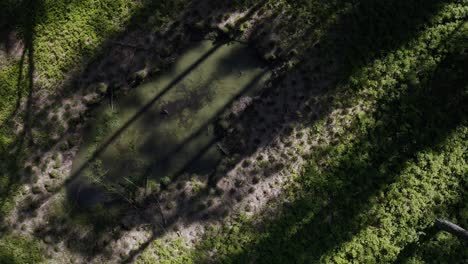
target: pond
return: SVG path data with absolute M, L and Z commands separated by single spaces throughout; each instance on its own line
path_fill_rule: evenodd
M 195 45 L 178 58 L 172 67 L 155 79 L 136 88 L 124 96 L 105 103 L 94 110 L 93 118 L 87 126 L 80 149 L 73 163 L 72 174 L 77 176 L 70 188 L 78 202 L 86 205 L 99 203 L 109 197 L 102 193 L 102 186 L 108 191 L 120 193 L 124 190 L 145 186 L 150 182 L 166 184 L 176 177 L 185 173 L 197 175 L 212 173 L 223 156 L 222 150 L 218 143 L 221 136 L 216 130 L 216 122 L 221 114 L 235 101 L 243 96 L 252 96 L 256 94 L 270 75 L 269 71 L 256 55 L 254 50 L 243 44 L 235 42 L 224 44 L 216 44 L 210 41 L 204 41 Z

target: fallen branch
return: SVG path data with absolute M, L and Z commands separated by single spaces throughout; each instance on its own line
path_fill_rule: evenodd
M 443 219 L 436 219 L 435 224 L 436 227 L 442 230 L 450 233 L 458 237 L 459 238 L 468 242 L 468 231 L 457 225 L 447 220 Z
M 224 155 L 229 156 L 229 152 L 219 143 L 216 144 L 218 148 Z

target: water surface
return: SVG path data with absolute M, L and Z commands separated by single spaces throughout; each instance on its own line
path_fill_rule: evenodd
M 95 116 L 86 129 L 83 143 L 74 162 L 72 171 L 78 178 L 72 186 L 73 192 L 85 203 L 93 204 L 103 199 L 104 194 L 91 195 L 89 189 L 104 185 L 110 188 L 129 185 L 144 186 L 149 178 L 154 181 L 166 181 L 184 173 L 196 175 L 210 173 L 214 171 L 223 154 L 217 145 L 221 136 L 215 130 L 215 123 L 222 112 L 241 96 L 253 96 L 269 76 L 264 64 L 257 58 L 253 50 L 247 46 L 239 43 L 232 43 L 219 45 L 207 40 L 196 45 L 183 54 L 169 70 L 152 81 L 142 85 L 119 99 L 114 99 L 112 105 L 107 102 L 95 110 Z M 99 181 L 101 184 L 91 184 Z

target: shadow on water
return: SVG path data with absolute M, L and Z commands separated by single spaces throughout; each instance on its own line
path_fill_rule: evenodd
M 189 67 L 192 71 L 183 78 L 175 77 L 181 81 L 175 84 L 173 75 L 180 76 L 177 70 L 170 70 L 168 75 L 163 75 L 153 82 L 143 85 L 115 104 L 115 110 L 106 105 L 96 110 L 102 113 L 111 109 L 118 119 L 124 119 L 124 126 L 118 126 L 116 131 L 109 132 L 112 142 L 105 138 L 103 145 L 98 144 L 99 156 L 93 151 L 91 155 L 92 159 L 85 158 L 83 163 L 91 169 L 86 175 L 87 168 L 83 169 L 82 163 L 77 163 L 76 180 L 67 187 L 69 200 L 75 202 L 75 214 L 83 213 L 88 214 L 93 212 L 92 208 L 109 200 L 109 186 L 102 184 L 98 188 L 90 182 L 90 175 L 100 173 L 101 169 L 95 170 L 95 162 L 101 163 L 105 174 L 101 179 L 113 185 L 113 202 L 107 203 L 109 207 L 129 200 L 122 198 L 131 187 L 143 188 L 151 181 L 159 182 L 164 186 L 164 178 L 168 178 L 172 181 L 182 175 L 200 177 L 204 174 L 214 174 L 223 155 L 218 146 L 220 137 L 216 130 L 216 123 L 221 115 L 240 97 L 255 95 L 269 75 L 269 71 L 259 67 L 263 64 L 256 60 L 253 53 L 243 45 L 237 43 L 215 47 L 220 51 L 214 53 L 197 67 Z M 224 204 L 204 211 L 199 209 L 200 201 L 207 195 L 203 192 L 193 197 L 188 197 L 177 205 L 176 211 L 165 217 L 163 228 L 155 228 L 153 234 L 154 238 L 161 236 L 170 228 L 182 220 L 188 223 L 202 219 L 217 218 L 227 209 Z M 98 127 L 106 123 L 98 117 L 84 141 L 94 144 L 96 133 L 103 132 Z M 194 59 L 193 55 L 199 56 L 200 50 L 212 50 L 210 42 L 202 42 L 203 49 L 195 49 L 180 58 L 183 64 Z M 154 223 L 154 216 L 147 216 L 132 224 L 139 225 L 147 223 Z M 143 204 L 159 203 L 157 194 L 144 198 Z M 84 146 L 78 156 L 84 157 L 92 146 Z M 142 248 L 131 252 L 128 261 L 138 254 Z M 115 191 L 114 185 L 124 186 L 120 191 Z M 166 81 L 170 83 L 171 90 L 167 91 Z M 151 97 L 156 92 L 158 101 Z M 161 96 L 160 89 L 168 92 Z M 125 109 L 125 113 L 119 112 L 118 108 Z M 180 70 L 178 62 L 173 67 Z M 130 178 L 134 174 L 141 179 Z M 131 186 L 124 185 L 131 180 Z M 151 107 L 147 102 L 150 97 Z
M 261 73 L 260 64 L 247 49 L 238 43 L 221 45 L 214 45 L 207 42 L 203 42 L 180 58 L 172 70 L 153 81 L 140 87 L 120 100 L 116 100 L 113 107 L 107 105 L 97 109 L 97 116 L 87 133 L 84 144 L 77 156 L 72 173 L 75 177 L 88 173 L 88 177 L 97 172 L 86 170 L 96 162 L 102 162 L 106 175 L 103 180 L 123 183 L 130 180 L 136 187 L 149 180 L 160 182 L 165 177 L 171 179 L 182 173 L 195 174 L 204 174 L 214 171 L 222 155 L 216 144 L 220 135 L 216 135 L 215 122 L 224 111 L 239 97 L 254 94 L 266 77 Z M 83 190 L 78 180 L 77 184 L 71 184 L 71 190 Z M 111 136 L 97 143 L 103 133 Z M 105 128 L 117 124 L 119 129 Z M 186 64 L 192 64 L 187 69 L 183 69 Z M 201 52 L 205 54 L 194 60 Z M 90 181 L 84 177 L 81 181 Z

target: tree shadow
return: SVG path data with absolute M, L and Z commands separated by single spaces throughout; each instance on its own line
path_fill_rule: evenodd
M 26 109 L 36 108 L 34 119 L 45 120 L 44 125 L 38 128 L 34 124 L 27 127 L 46 131 L 50 128 L 50 124 L 54 122 L 49 113 L 61 104 L 68 105 L 71 98 L 78 96 L 85 96 L 90 93 L 96 93 L 96 83 L 105 82 L 116 89 L 116 96 L 120 96 L 128 90 L 142 82 L 145 78 L 132 74 L 139 69 L 148 67 L 145 61 L 154 59 L 156 65 L 161 62 L 160 56 L 170 56 L 163 50 L 164 43 L 152 53 L 147 51 L 155 44 L 155 40 L 143 43 L 132 43 L 127 40 L 135 34 L 141 34 L 141 32 L 124 32 L 121 37 L 116 37 L 117 41 L 111 40 L 103 49 L 103 53 L 82 72 L 78 73 L 65 82 L 60 90 L 47 102 L 39 107 L 34 106 L 33 100 L 29 100 Z M 79 116 L 73 116 L 69 119 L 65 131 L 61 132 L 54 138 L 45 144 L 40 143 L 28 147 L 34 155 L 32 165 L 26 165 L 26 174 L 40 173 L 34 168 L 44 163 L 47 167 L 45 171 L 50 171 L 50 167 L 46 164 L 50 161 L 50 153 L 61 151 L 62 160 L 68 159 L 76 150 L 78 142 L 77 135 L 83 130 L 79 124 L 86 120 L 86 113 Z M 19 208 L 18 220 L 20 221 L 35 216 L 40 208 L 47 207 L 49 199 L 62 188 L 61 182 L 56 179 L 52 179 L 54 185 L 52 190 L 41 191 L 25 198 L 24 208 Z M 181 32 L 185 32 L 190 29 L 180 22 L 176 22 L 164 33 L 158 32 L 152 33 L 156 38 L 162 34 L 167 41 L 172 41 L 174 35 L 181 36 Z M 52 234 L 47 230 L 56 228 L 48 223 L 47 227 L 38 227 L 35 234 L 41 238 L 51 235 L 56 235 L 59 240 L 66 231 L 62 230 L 63 225 L 54 230 L 57 234 Z M 185 49 L 190 43 L 190 34 L 186 34 L 185 40 L 177 43 L 175 49 Z M 124 66 L 117 74 L 114 69 L 104 70 L 110 63 L 117 63 L 121 61 Z M 87 107 L 103 102 L 107 94 L 103 94 L 89 102 Z M 128 50 L 135 54 L 128 56 Z M 70 243 L 70 248 L 78 248 Z M 197 34 L 194 39 L 200 39 Z M 31 120 L 31 114 L 26 119 Z M 149 59 L 148 54 L 153 54 Z M 132 61 L 127 60 L 132 56 Z M 152 77 L 152 72 L 147 75 Z M 21 146 L 23 141 L 18 141 Z M 69 184 L 74 180 L 68 180 Z M 186 18 L 182 17 L 181 22 Z M 65 144 L 65 151 L 62 150 Z M 110 54 L 108 58 L 105 54 Z M 177 83 L 175 79 L 173 84 Z M 34 97 L 33 93 L 30 98 Z M 34 179 L 30 180 L 34 183 Z
M 227 208 L 223 205 L 211 208 L 199 208 L 208 198 L 207 190 L 192 194 L 183 190 L 184 186 L 176 187 L 180 190 L 170 190 L 176 185 L 184 184 L 184 182 L 192 180 L 191 175 L 197 174 L 200 181 L 216 172 L 221 156 L 211 152 L 219 152 L 215 147 L 220 137 L 215 134 L 206 142 L 197 138 L 211 125 L 218 119 L 220 114 L 226 111 L 236 99 L 251 92 L 265 76 L 268 71 L 262 71 L 251 79 L 246 86 L 242 88 L 225 102 L 222 107 L 209 117 L 203 124 L 180 143 L 173 141 L 163 134 L 153 133 L 151 138 L 162 140 L 161 144 L 156 144 L 151 140 L 142 144 L 146 148 L 151 150 L 149 157 L 156 157 L 155 161 L 142 170 L 147 172 L 142 177 L 153 180 L 159 180 L 163 176 L 170 177 L 173 183 L 163 185 L 163 189 L 173 194 L 173 199 L 163 198 L 161 194 L 157 192 L 151 195 L 142 202 L 143 208 L 156 204 L 163 204 L 166 208 L 160 210 L 165 216 L 165 220 L 138 216 L 132 216 L 131 224 L 125 224 L 125 229 L 131 229 L 135 227 L 148 224 L 155 225 L 154 236 L 158 237 L 166 233 L 166 229 L 170 229 L 181 221 L 188 223 L 203 219 L 207 220 L 212 217 L 216 218 Z M 177 114 L 176 109 L 170 109 L 171 116 Z M 173 159 L 178 159 L 175 169 L 172 165 Z M 190 150 L 195 144 L 197 150 L 195 154 Z M 231 66 L 230 62 L 225 66 L 218 65 L 220 69 Z M 151 154 L 154 150 L 163 152 L 163 154 Z M 120 199 L 116 204 L 121 204 L 126 201 Z M 147 122 L 157 127 L 159 123 Z M 114 229 L 110 225 L 104 230 Z M 185 157 L 182 159 L 176 157 L 181 155 Z M 163 123 L 169 120 L 158 120 Z M 113 161 L 112 157 L 107 157 L 110 161 Z M 210 81 L 203 85 L 210 85 Z M 116 223 L 119 227 L 122 223 Z M 196 98 L 197 101 L 203 98 Z M 190 107 L 189 104 L 183 107 Z M 114 179 L 118 181 L 122 179 Z M 145 182 L 135 183 L 140 184 Z
M 367 127 L 362 137 L 356 140 L 342 152 L 332 150 L 340 147 L 328 149 L 316 155 L 335 159 L 339 157 L 337 162 L 328 167 L 329 172 L 325 176 L 315 171 L 313 165 L 308 173 L 313 182 L 300 182 L 304 187 L 304 194 L 291 204 L 285 205 L 277 211 L 284 212 L 279 218 L 269 221 L 263 226 L 254 228 L 264 230 L 253 234 L 263 238 L 251 244 L 242 245 L 243 249 L 240 253 L 226 256 L 221 255 L 221 260 L 227 260 L 231 263 L 301 263 L 318 261 L 327 253 L 339 248 L 344 243 L 351 240 L 362 228 L 370 226 L 380 228 L 382 224 L 375 214 L 365 218 L 361 216 L 362 212 L 369 211 L 372 205 L 370 201 L 378 193 L 387 189 L 389 185 L 397 180 L 407 161 L 412 160 L 419 151 L 436 148 L 460 125 L 466 125 L 468 115 L 466 90 L 467 80 L 461 75 L 453 72 L 467 67 L 466 54 L 457 50 L 445 58 L 434 71 L 424 72 L 421 68 L 417 74 L 420 78 L 426 79 L 425 83 L 417 84 L 411 81 L 412 72 L 401 84 L 409 86 L 399 96 L 381 99 L 377 104 L 378 110 L 373 118 L 378 121 L 375 126 Z M 354 256 L 346 256 L 350 262 Z M 452 40 L 448 38 L 443 46 Z M 201 263 L 208 259 L 200 259 Z
M 15 146 L 16 150 L 9 153 L 1 153 L 5 161 L 0 169 L 6 169 L 10 171 L 17 171 L 24 151 L 31 145 L 31 126 L 34 103 L 33 98 L 36 90 L 35 83 L 35 61 L 34 56 L 35 28 L 38 23 L 43 12 L 43 0 L 38 1 L 28 0 L 17 4 L 12 10 L 5 10 L 5 21 L 0 21 L 0 31 L 5 30 L 7 35 L 14 34 L 13 31 L 17 29 L 20 31 L 16 33 L 21 38 L 24 45 L 21 56 L 19 66 L 16 90 L 17 97 L 14 111 L 7 119 L 7 123 L 10 122 L 14 115 L 18 113 L 21 98 L 25 88 L 28 92 L 26 100 L 26 108 L 22 116 L 19 118 L 22 122 L 22 128 L 21 132 L 18 136 Z M 15 190 L 14 186 L 19 180 L 17 175 L 9 176 L 8 184 L 2 188 L 0 195 L 2 198 L 13 194 Z M 24 78 L 23 73 L 27 56 L 27 61 L 26 84 L 22 83 Z M 0 222 L 3 222 L 3 214 L 0 218 Z
M 335 33 L 351 31 L 358 37 L 366 35 L 375 36 L 371 29 L 360 24 L 351 26 L 344 23 L 331 30 L 328 39 L 323 40 L 325 44 L 313 47 L 307 52 L 298 55 L 305 60 L 299 65 L 306 67 L 313 63 L 318 73 L 312 77 L 304 76 L 300 67 L 289 73 L 281 73 L 268 83 L 260 99 L 255 99 L 253 104 L 240 115 L 231 115 L 227 118 L 233 129 L 223 135 L 224 140 L 223 144 L 234 156 L 226 170 L 231 168 L 244 157 L 248 157 L 258 149 L 271 143 L 276 136 L 291 133 L 289 125 L 297 123 L 310 124 L 333 111 L 331 105 L 321 105 L 314 113 L 304 104 L 312 97 L 334 94 L 337 81 L 334 75 L 349 68 L 358 69 L 373 59 L 412 38 L 422 24 L 417 20 L 427 18 L 430 14 L 417 13 L 404 30 L 409 34 L 401 34 L 397 31 L 415 9 L 407 8 L 403 1 L 391 1 L 396 4 L 387 12 L 392 14 L 396 10 L 403 17 L 392 22 L 390 26 L 390 38 L 377 45 L 369 45 L 373 52 L 364 51 L 365 59 L 347 59 L 353 49 L 360 39 L 346 39 L 349 33 L 340 35 L 344 38 L 337 41 Z M 148 16 L 138 17 L 128 30 L 110 41 L 102 49 L 102 54 L 83 71 L 73 76 L 48 106 L 41 109 L 35 117 L 44 116 L 54 107 L 63 103 L 63 98 L 81 94 L 83 98 L 92 93 L 99 94 L 98 84 L 103 83 L 116 91 L 116 96 L 122 96 L 129 90 L 157 73 L 151 71 L 160 66 L 170 64 L 172 53 L 163 46 L 173 43 L 172 49 L 181 51 L 188 47 L 191 38 L 199 40 L 212 30 L 192 31 L 193 27 L 183 22 L 188 21 L 206 21 L 208 16 L 204 16 L 199 7 L 207 4 L 207 2 L 194 3 L 179 20 L 173 23 L 163 32 L 149 33 L 136 26 Z M 222 204 L 213 206 L 206 210 L 198 210 L 209 188 L 183 202 L 178 202 L 176 207 L 165 211 L 175 212 L 176 217 L 163 220 L 161 216 L 147 216 L 141 208 L 129 208 L 123 217 L 135 217 L 131 222 L 111 234 L 118 238 L 124 233 L 124 229 L 130 229 L 150 223 L 154 224 L 153 239 L 161 236 L 165 230 L 181 220 L 180 212 L 192 212 L 187 222 L 206 221 L 213 219 L 221 219 L 224 213 L 232 204 Z M 70 249 L 91 257 L 101 253 L 102 249 L 109 245 L 111 239 L 102 233 L 88 234 L 70 233 L 62 229 L 65 225 L 59 218 L 56 223 L 52 221 L 36 233 L 38 237 L 53 236 L 57 243 L 65 240 Z M 82 131 L 80 124 L 87 118 L 83 116 L 73 117 L 66 131 L 45 148 L 37 153 L 40 160 L 47 151 L 56 150 L 64 141 L 75 150 L 68 152 L 72 157 L 79 142 L 68 144 L 68 138 L 78 136 Z M 55 191 L 34 196 L 35 209 L 44 205 L 63 185 L 59 183 Z M 324 52 L 332 50 L 325 46 L 332 43 L 337 50 L 343 50 L 332 57 L 336 66 L 328 67 L 329 59 L 324 57 Z M 95 95 L 94 100 L 89 100 L 88 108 L 108 100 L 109 93 Z M 370 1 L 361 1 L 353 15 L 365 15 L 366 9 L 361 7 L 376 4 Z M 438 1 L 422 4 L 420 8 L 431 14 L 436 8 Z M 153 207 L 161 203 L 161 197 L 150 196 L 143 203 Z M 239 188 L 234 202 L 239 202 L 246 193 L 246 188 Z M 131 252 L 128 261 L 132 259 L 152 241 L 148 240 L 141 248 Z M 215 142 L 209 142 L 189 164 L 194 162 Z M 221 177 L 214 176 L 210 181 L 210 186 L 214 188 Z M 82 248 L 90 239 L 99 243 Z M 196 132 L 182 143 L 186 144 L 200 132 Z M 181 195 L 185 190 L 174 191 L 173 197 Z M 186 15 L 198 14 L 194 18 L 187 19 Z M 291 85 L 292 89 L 286 90 L 283 85 Z M 138 72 L 148 74 L 144 79 Z M 161 228 L 159 224 L 164 222 L 166 227 Z M 349 75 L 342 74 L 343 80 Z M 109 224 L 108 228 L 115 227 Z M 315 43 L 316 39 L 309 41 Z M 298 115 L 300 111 L 304 116 Z M 387 42 L 393 43 L 387 46 Z
M 227 117 L 232 129 L 224 138 L 223 144 L 229 151 L 237 156 L 231 164 L 235 165 L 245 157 L 249 157 L 257 150 L 272 143 L 278 135 L 288 135 L 293 131 L 290 125 L 298 124 L 309 125 L 319 120 L 333 111 L 334 107 L 331 102 L 339 81 L 346 81 L 353 71 L 363 67 L 371 61 L 408 42 L 422 29 L 423 25 L 441 6 L 440 2 L 434 1 L 424 6 L 424 10 L 419 13 L 413 14 L 415 6 L 402 1 L 395 1 L 383 6 L 386 14 L 400 13 L 399 18 L 393 20 L 389 24 L 388 15 L 380 17 L 376 23 L 383 23 L 385 20 L 390 28 L 391 37 L 377 43 L 363 42 L 366 46 L 365 52 L 358 52 L 352 51 L 358 44 L 362 42 L 359 36 L 369 36 L 365 39 L 377 38 L 381 32 L 374 32 L 370 21 L 360 22 L 365 24 L 348 23 L 349 17 L 362 16 L 379 5 L 373 2 L 365 1 L 360 1 L 350 13 L 345 16 L 340 23 L 332 27 L 328 35 L 322 40 L 321 45 L 315 45 L 307 50 L 307 54 L 299 54 L 304 60 L 292 73 L 279 74 L 269 83 L 270 87 L 240 116 L 231 115 Z M 352 216 L 365 209 L 366 200 L 373 194 L 372 188 L 384 186 L 393 181 L 392 177 L 386 178 L 382 174 L 383 179 L 366 182 L 364 187 L 356 192 L 359 206 L 356 210 L 349 210 L 345 215 Z M 344 200 L 349 205 L 354 204 L 349 199 L 345 199 L 342 194 L 352 189 L 352 184 L 348 184 L 341 190 L 336 190 L 336 194 L 339 198 L 332 197 L 334 201 Z M 347 207 L 340 204 L 325 207 L 317 214 L 327 216 L 335 207 L 342 210 Z M 328 101 L 314 105 L 311 109 L 309 102 L 311 97 L 324 97 Z M 312 65 L 317 71 L 317 75 L 301 77 L 303 71 Z M 401 161 L 412 156 L 420 146 L 414 146 L 406 142 L 408 148 L 414 148 L 415 152 L 400 154 Z M 390 156 L 379 156 L 373 158 L 374 165 L 390 158 Z M 363 163 L 353 169 L 360 170 L 373 170 L 373 166 L 366 167 Z M 264 248 L 268 247 L 268 242 L 282 238 L 285 233 L 279 233 L 275 238 L 263 244 Z M 398 164 L 391 161 L 394 171 L 399 171 Z M 401 149 L 396 147 L 390 155 L 397 155 Z M 267 252 L 282 252 L 280 246 Z M 446 134 L 440 136 L 442 140 L 454 127 L 447 129 Z M 213 180 L 212 187 L 216 185 L 221 178 Z M 313 219 L 314 225 L 319 222 L 320 216 Z M 240 262 L 245 260 L 244 255 L 236 259 Z M 292 244 L 296 240 L 292 239 L 283 245 Z M 362 175 L 358 175 L 355 180 L 360 181 Z M 418 98 L 423 95 L 417 94 L 411 98 Z M 356 38 L 348 38 L 349 35 L 356 35 Z M 409 102 L 408 104 L 418 104 L 421 102 Z M 403 30 L 406 34 L 400 34 L 399 30 Z M 358 146 L 355 151 L 359 151 L 362 146 Z M 150 245 L 148 240 L 144 247 Z M 315 39 L 308 43 L 316 43 Z M 288 91 L 283 86 L 289 86 Z M 350 226 L 352 221 L 347 222 Z M 333 247 L 330 242 L 329 248 Z M 406 118 L 403 114 L 402 119 Z
M 298 109 L 300 102 L 308 97 L 333 93 L 330 88 L 336 86 L 336 80 L 322 80 L 321 87 L 318 85 L 313 89 L 304 91 L 304 87 L 297 85 L 293 89 L 286 91 L 277 86 L 272 89 L 267 89 L 262 97 L 263 99 L 267 98 L 261 103 L 254 103 L 252 107 L 238 119 L 231 117 L 231 123 L 241 123 L 240 127 L 246 128 L 243 132 L 235 128 L 232 133 L 232 137 L 226 136 L 228 148 L 229 150 L 239 154 L 239 161 L 243 157 L 248 156 L 260 147 L 269 144 L 275 136 L 284 131 L 288 134 L 288 125 L 296 122 L 301 123 L 301 117 L 297 116 L 297 112 L 304 109 Z M 272 116 L 273 120 L 268 124 L 270 129 L 277 125 L 281 128 L 276 131 L 271 131 L 261 134 L 256 138 L 252 138 L 252 131 L 258 128 L 257 124 L 263 124 L 266 115 Z M 313 121 L 309 120 L 302 122 L 312 122 L 327 114 L 333 110 L 330 105 L 326 105 L 315 114 Z M 361 67 L 373 58 L 379 56 L 375 54 L 370 54 L 363 60 L 356 59 L 353 63 L 359 61 L 363 64 L 353 65 L 357 68 Z M 296 76 L 290 77 L 281 76 L 270 83 L 278 83 L 283 80 L 293 83 Z M 392 45 L 378 47 L 374 47 L 376 50 L 381 47 L 380 54 L 384 54 L 386 49 L 390 50 L 397 46 L 392 38 Z M 372 183 L 361 191 L 367 195 L 363 195 L 362 202 L 364 204 L 368 193 L 372 187 L 374 183 Z M 338 69 L 326 69 L 320 70 L 322 75 L 330 76 Z M 278 107 L 279 104 L 284 112 L 285 116 L 281 117 L 281 110 L 272 114 L 271 107 Z M 397 39 L 396 43 L 401 44 L 411 38 L 404 34 L 403 37 Z M 416 31 L 420 24 L 414 22 L 407 31 Z M 368 29 L 361 29 L 354 24 L 353 30 L 363 34 Z M 317 46 L 314 60 L 321 54 L 322 48 Z M 345 56 L 342 57 L 338 56 L 335 60 L 341 62 L 345 61 Z M 296 97 L 293 104 L 286 100 L 289 97 Z M 352 40 L 347 44 L 349 48 L 353 48 L 352 44 L 356 40 Z M 350 68 L 341 65 L 338 70 L 342 70 Z M 427 6 L 428 10 L 434 11 L 434 6 Z M 242 144 L 243 139 L 251 140 L 250 142 Z M 274 99 L 268 98 L 268 95 L 272 95 L 278 97 Z M 336 41 L 334 34 L 329 41 Z M 350 211 L 349 214 L 353 215 L 358 212 Z M 381 159 L 385 159 L 385 157 L 376 157 L 376 160 Z M 324 59 L 321 63 L 326 63 L 328 59 Z M 395 28 L 398 28 L 400 24 L 396 23 Z M 384 180 L 377 185 L 384 184 Z M 132 260 L 134 255 L 132 252 L 131 258 Z M 402 155 L 403 159 L 408 156 Z M 328 213 L 330 210 L 323 210 Z M 156 234 L 153 238 L 159 237 Z M 397 8 L 402 7 L 397 4 Z M 232 164 L 237 164 L 235 160 Z M 389 179 L 387 183 L 392 182 Z M 350 56 L 346 52 L 346 56 Z M 310 116 L 305 117 L 310 119 Z M 339 30 L 346 30 L 347 28 Z M 423 17 L 428 14 L 424 14 Z
M 44 11 L 43 2 L 41 1 L 22 1 L 17 7 L 5 14 L 7 22 L 3 29 L 7 32 L 5 35 L 15 34 L 11 32 L 19 28 L 18 34 L 24 44 L 20 59 L 19 66 L 16 90 L 17 90 L 17 97 L 15 106 L 15 109 L 10 117 L 11 118 L 16 114 L 19 108 L 23 90 L 22 82 L 25 62 L 27 62 L 27 67 L 26 75 L 27 83 L 26 88 L 28 92 L 26 103 L 26 108 L 25 115 L 23 119 L 23 124 L 24 128 L 20 137 L 18 151 L 19 151 L 24 147 L 23 144 L 26 138 L 31 136 L 31 113 L 33 105 L 33 97 L 35 92 L 34 81 L 35 68 L 34 55 L 35 27 L 40 22 L 40 18 Z

